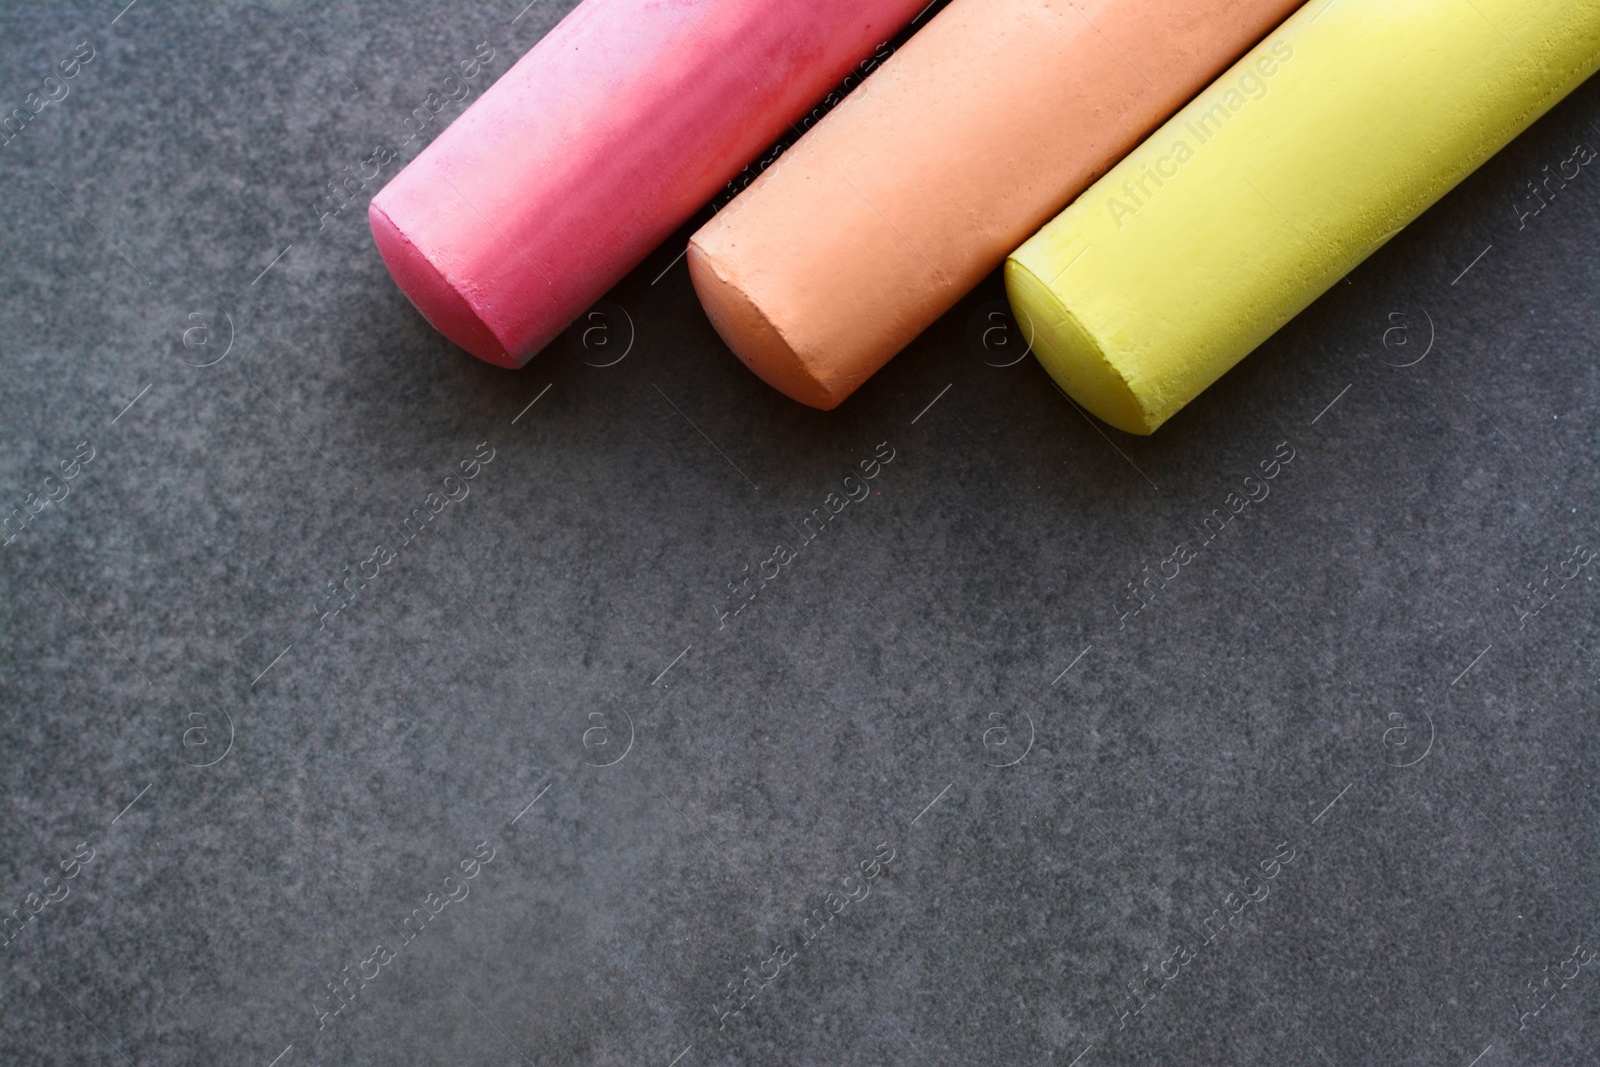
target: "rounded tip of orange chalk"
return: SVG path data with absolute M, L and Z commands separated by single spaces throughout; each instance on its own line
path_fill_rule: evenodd
M 512 355 L 474 308 L 468 297 L 447 278 L 399 228 L 375 198 L 369 206 L 369 222 L 374 241 L 387 268 L 403 293 L 430 324 L 452 342 L 477 357 L 498 366 L 514 369 L 522 366 L 527 360 Z
M 852 392 L 856 383 L 842 383 L 825 379 L 784 337 L 782 332 L 696 241 L 690 240 L 687 259 L 693 287 L 711 323 L 729 348 L 755 373 L 768 384 L 796 401 L 823 410 L 832 410 Z

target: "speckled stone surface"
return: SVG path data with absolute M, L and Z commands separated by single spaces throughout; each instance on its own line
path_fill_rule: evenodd
M 408 158 L 563 14 L 561 4 L 130 6 L 9 5 L 0 14 L 0 111 L 61 92 L 0 149 L 0 485 L 12 520 L 0 572 L 0 921 L 0 1061 L 9 1064 L 638 1064 L 642 1065 L 1593 1064 L 1600 1041 L 1600 700 L 1600 478 L 1600 164 L 1567 164 L 1580 142 L 1600 150 L 1600 84 L 1592 80 L 1156 434 L 1136 439 L 1089 421 L 1022 352 L 993 277 L 834 413 L 801 408 L 764 386 L 719 344 L 677 257 L 693 222 L 521 373 L 498 370 L 450 348 L 407 305 L 375 255 L 363 214 L 381 175 L 321 200 L 387 141 Z M 476 80 L 446 81 L 484 43 L 495 53 Z M 94 55 L 65 82 L 44 80 L 87 41 Z

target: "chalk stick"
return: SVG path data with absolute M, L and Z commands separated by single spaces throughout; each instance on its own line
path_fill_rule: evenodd
M 689 251 L 691 277 L 712 322 L 729 347 L 763 379 L 796 400 L 823 409 L 833 408 L 1005 259 L 1007 254 L 1297 6 L 1299 0 L 1092 0 L 1052 4 L 1029 0 L 954 0 L 733 202 L 694 234 Z
M 1006 281 L 1011 304 L 1039 359 L 1064 390 L 1103 420 L 1127 432 L 1149 434 L 1597 69 L 1600 64 L 1600 0 L 1312 0 L 1007 259 Z
M 368 208 L 373 237 L 397 284 L 429 322 L 462 348 L 494 364 L 519 367 L 643 259 L 852 68 L 921 10 L 928 0 L 584 0 L 379 192 Z

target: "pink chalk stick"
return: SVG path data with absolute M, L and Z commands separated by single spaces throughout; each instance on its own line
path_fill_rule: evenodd
M 499 366 L 519 367 L 607 291 L 860 62 L 923 9 L 928 0 L 584 0 L 372 199 L 368 218 L 382 258 L 402 290 L 428 321 L 460 347 Z

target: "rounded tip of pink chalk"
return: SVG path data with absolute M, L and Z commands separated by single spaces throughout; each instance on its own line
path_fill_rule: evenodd
M 486 322 L 477 314 L 468 298 L 408 239 L 376 199 L 369 206 L 369 222 L 372 234 L 383 261 L 402 292 L 430 324 L 452 342 L 478 358 L 499 366 L 514 369 L 521 367 L 526 360 L 511 354 Z

